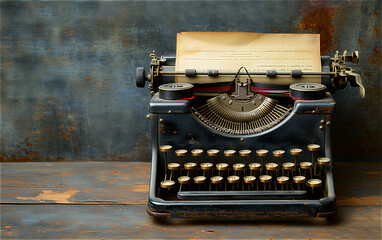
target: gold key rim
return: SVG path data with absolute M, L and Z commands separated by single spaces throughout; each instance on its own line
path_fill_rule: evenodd
M 272 176 L 267 175 L 263 175 L 259 177 L 260 181 L 263 183 L 267 183 L 271 182 L 272 178 Z
M 181 184 L 188 184 L 190 181 L 190 177 L 186 176 L 182 176 L 178 177 L 178 182 Z
M 211 163 L 201 163 L 200 166 L 201 169 L 204 170 L 211 170 L 213 166 L 213 164 Z
M 289 179 L 289 177 L 285 176 L 279 176 L 281 177 L 277 177 L 277 183 L 281 184 L 285 184 L 288 183 Z
M 244 178 L 244 182 L 247 183 L 254 183 L 256 179 L 256 177 L 254 176 L 245 176 Z
M 188 170 L 192 170 L 196 168 L 197 164 L 193 162 L 189 162 L 184 164 L 184 169 Z
M 259 170 L 261 168 L 261 164 L 259 163 L 250 163 L 249 165 L 249 169 L 252 170 Z
M 287 163 L 283 163 L 282 166 L 284 170 L 293 170 L 295 168 L 295 164 L 291 162 L 285 162 Z
M 215 176 L 211 177 L 211 183 L 216 184 L 222 183 L 223 179 L 223 177 L 219 176 Z
M 236 150 L 226 150 L 225 149 L 224 154 L 226 157 L 231 157 L 235 155 L 236 154 Z
M 323 166 L 329 165 L 330 163 L 330 158 L 324 157 L 319 158 L 317 160 L 318 164 L 322 165 Z
M 207 155 L 210 156 L 218 156 L 218 155 L 220 151 L 217 149 L 211 149 L 207 151 Z
M 244 149 L 246 150 L 241 150 L 239 151 L 239 155 L 243 157 L 247 157 L 250 156 L 250 155 L 252 151 L 250 150 Z
M 294 176 L 293 178 L 293 182 L 296 183 L 302 183 L 306 182 L 306 177 L 304 176 Z
M 216 169 L 220 171 L 223 171 L 228 169 L 228 164 L 226 163 L 220 163 L 216 164 Z
M 310 162 L 301 162 L 300 164 L 300 168 L 303 169 L 311 169 L 312 167 L 312 163 Z
M 161 185 L 162 188 L 166 188 L 169 189 L 175 186 L 175 182 L 171 180 L 166 180 L 162 181 L 160 185 Z
M 186 155 L 188 151 L 185 149 L 179 149 L 175 151 L 176 156 L 180 157 L 181 156 L 186 156 Z
M 313 151 L 312 152 L 320 150 L 320 145 L 316 144 L 309 144 L 307 147 L 309 151 Z
M 273 152 L 273 156 L 276 157 L 281 157 L 285 155 L 285 151 L 283 150 L 274 150 Z
M 202 184 L 206 182 L 206 177 L 204 176 L 198 176 L 194 177 L 194 182 L 197 184 Z
M 227 179 L 228 183 L 238 183 L 240 179 L 240 177 L 238 176 L 228 176 Z
M 314 188 L 323 186 L 322 185 L 322 181 L 319 179 L 309 179 L 307 182 L 308 186 Z
M 267 156 L 269 151 L 264 149 L 261 149 L 256 151 L 256 155 L 261 157 L 266 156 Z
M 278 164 L 274 163 L 267 163 L 266 165 L 265 163 L 266 170 L 271 170 L 272 171 L 277 169 L 278 168 Z
M 169 163 L 168 165 L 168 169 L 171 170 L 178 170 L 180 168 L 180 164 L 178 163 Z
M 237 164 L 233 164 L 233 170 L 238 171 L 243 171 L 245 168 L 245 164 L 241 163 L 235 163 Z
M 202 156 L 202 155 L 204 151 L 203 149 L 193 149 L 191 152 L 192 156 Z
M 163 152 L 170 152 L 172 150 L 172 146 L 170 145 L 164 145 L 160 146 L 160 151 Z
M 294 149 L 290 149 L 290 154 L 296 156 L 301 155 L 302 151 L 302 149 L 296 148 L 292 148 Z

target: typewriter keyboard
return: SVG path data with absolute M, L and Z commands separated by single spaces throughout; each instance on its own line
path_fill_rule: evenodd
M 175 150 L 175 159 L 168 159 L 168 153 L 174 150 L 171 145 L 162 145 L 159 149 L 164 158 L 165 163 L 164 176 L 160 177 L 157 196 L 166 200 L 206 200 L 213 199 L 217 200 L 234 199 L 304 199 L 319 199 L 325 196 L 324 186 L 328 166 L 330 162 L 329 158 L 323 157 L 317 158 L 315 153 L 320 150 L 320 146 L 316 144 L 309 144 L 306 149 L 311 152 L 312 158 L 307 161 L 299 159 L 303 150 L 298 148 L 290 149 L 288 153 L 284 150 L 275 150 L 270 152 L 264 149 L 258 150 L 254 152 L 257 157 L 253 158 L 252 150 L 225 150 L 222 158 L 220 150 L 214 149 L 206 150 L 196 149 L 190 151 L 183 149 Z M 290 161 L 283 161 L 286 157 Z

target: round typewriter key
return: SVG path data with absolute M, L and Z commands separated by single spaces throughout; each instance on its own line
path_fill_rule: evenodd
M 281 190 L 284 190 L 284 185 L 287 191 L 288 189 L 288 187 L 289 177 L 283 176 L 279 176 L 281 177 L 277 177 L 277 183 L 281 185 Z
M 194 149 L 191 151 L 191 155 L 195 157 L 196 157 L 196 162 L 198 166 L 199 164 L 199 157 L 202 156 L 202 155 L 204 151 L 201 149 Z
M 244 182 L 248 184 L 253 183 L 255 182 L 256 178 L 255 176 L 245 176 L 244 178 Z
M 318 179 L 309 179 L 307 182 L 307 184 L 309 187 L 314 188 L 321 187 L 322 185 L 322 181 Z
M 293 178 L 293 182 L 297 184 L 298 183 L 305 183 L 306 181 L 306 177 L 304 176 L 294 176 Z
M 227 181 L 230 183 L 238 183 L 240 179 L 240 177 L 238 176 L 229 176 L 228 178 L 227 176 Z
M 202 170 L 206 170 L 207 171 L 212 169 L 213 165 L 212 163 L 201 163 L 200 166 Z
M 300 164 L 300 168 L 303 169 L 311 169 L 312 167 L 312 163 L 310 162 L 301 162 Z
M 250 150 L 240 150 L 239 153 L 239 155 L 243 157 L 246 157 L 250 156 L 250 155 L 252 151 Z
M 238 171 L 244 171 L 245 167 L 245 164 L 239 163 L 237 163 L 233 165 L 233 170 Z
M 195 177 L 194 178 L 194 183 L 198 185 L 198 190 L 201 191 L 202 189 L 202 185 L 203 187 L 204 188 L 206 181 L 207 178 L 204 176 L 197 176 Z
M 195 149 L 191 151 L 192 156 L 198 156 L 196 157 L 201 156 L 202 156 L 202 155 L 204 151 L 201 149 Z
M 247 165 L 248 161 L 247 161 L 249 156 L 250 156 L 252 151 L 250 150 L 241 150 L 240 149 L 239 154 L 241 157 L 245 157 L 244 158 L 245 165 Z
M 320 175 L 320 177 L 323 181 L 326 176 L 327 172 L 327 168 L 326 166 L 330 164 L 330 159 L 325 157 L 320 157 L 322 158 L 318 158 L 317 161 L 320 166 L 320 171 L 318 175 Z
M 283 157 L 285 155 L 285 151 L 283 150 L 276 150 L 274 151 L 273 152 L 273 156 L 277 158 L 278 167 L 279 165 L 280 167 L 280 161 L 282 156 Z
M 236 151 L 234 150 L 226 150 L 225 149 L 224 154 L 226 157 L 231 157 L 235 155 L 236 153 Z
M 290 149 L 290 154 L 294 156 L 298 156 L 301 155 L 302 151 L 302 149 L 296 148 L 292 148 L 294 149 Z
M 213 176 L 212 178 L 211 176 L 210 183 L 210 191 L 211 189 L 211 185 L 215 185 L 215 190 L 218 191 L 221 189 L 221 186 L 223 182 L 223 177 L 219 176 Z
M 318 158 L 317 160 L 318 164 L 322 166 L 326 166 L 330 164 L 330 159 L 325 157 L 321 157 L 323 158 Z
M 320 149 L 320 145 L 316 144 L 310 144 L 307 146 L 308 150 L 312 152 L 312 159 L 311 161 L 314 166 L 316 165 L 314 159 L 315 161 L 315 152 L 319 151 Z M 316 168 L 315 171 L 316 173 Z
M 303 176 L 308 177 L 310 178 L 312 175 L 312 168 L 313 164 L 310 162 L 301 162 L 300 165 L 301 175 L 305 175 Z
M 196 172 L 197 166 L 197 164 L 193 162 L 188 162 L 190 163 L 185 163 L 184 165 L 184 169 L 187 170 L 187 176 L 192 177 L 196 175 L 195 170 Z
M 302 149 L 296 148 L 292 148 L 294 149 L 290 149 L 290 153 L 293 157 L 294 156 L 295 161 L 294 162 L 296 166 L 297 164 L 297 156 L 301 155 L 302 153 Z
M 291 162 L 287 162 L 282 164 L 283 171 L 283 175 L 287 175 L 289 177 L 293 176 L 293 173 L 295 168 L 295 164 Z
M 181 184 L 189 184 L 190 182 L 190 177 L 186 176 L 181 176 L 178 178 L 178 182 Z
M 172 150 L 172 146 L 170 145 L 164 145 L 160 146 L 160 151 L 163 152 L 170 152 Z
M 320 145 L 316 144 L 309 144 L 307 147 L 309 151 L 314 152 L 320 150 Z
M 161 187 L 163 188 L 170 189 L 174 187 L 175 186 L 175 182 L 171 180 L 166 180 L 161 182 Z
M 187 170 L 191 170 L 196 169 L 197 165 L 196 163 L 190 162 L 189 163 L 185 163 L 184 166 L 185 169 Z
M 176 156 L 181 157 L 186 156 L 186 155 L 188 151 L 184 149 L 180 149 L 175 151 Z
M 179 170 L 180 166 L 180 164 L 178 163 L 169 163 L 168 165 L 168 169 L 171 170 Z
M 256 180 L 256 177 L 254 176 L 245 176 L 243 179 L 244 183 L 248 185 L 247 190 L 253 190 L 254 188 L 254 184 Z
M 261 169 L 262 165 L 259 163 L 250 163 L 249 165 L 250 175 L 254 176 L 258 176 L 257 177 L 261 175 Z
M 261 164 L 259 163 L 250 163 L 249 165 L 249 169 L 252 170 L 260 170 L 261 166 Z
M 270 190 L 271 188 L 271 186 L 272 176 L 267 175 L 263 175 L 259 177 L 260 182 L 264 183 L 263 184 L 264 190 L 267 190 L 267 184 Z
M 169 180 L 173 180 L 174 177 L 175 179 L 175 172 L 173 171 L 178 171 L 180 167 L 180 164 L 178 163 L 170 163 L 168 164 L 168 168 L 170 171 L 170 176 Z
M 277 157 L 281 157 L 285 155 L 285 151 L 283 150 L 277 150 L 273 151 L 273 156 Z
M 307 182 L 307 184 L 310 188 L 312 197 L 315 198 L 319 198 L 323 197 L 322 185 L 322 181 L 319 179 L 309 179 Z
M 263 157 L 268 155 L 268 150 L 257 150 L 256 153 L 257 156 Z
M 264 157 L 268 155 L 268 150 L 260 149 L 262 150 L 257 150 L 256 153 L 256 155 L 260 157 L 261 161 L 261 166 L 264 167 Z M 263 167 L 260 171 L 260 172 L 264 172 Z
M 265 166 L 267 171 L 274 171 L 278 169 L 278 164 L 274 163 L 267 163 Z
M 165 175 L 164 180 L 167 180 L 167 153 L 171 151 L 172 150 L 172 146 L 170 145 L 163 145 L 159 147 L 160 151 L 163 152 L 164 152 L 165 158 L 164 157 L 165 163 Z
M 207 151 L 207 155 L 210 156 L 214 156 L 212 157 L 217 156 L 219 155 L 219 150 L 215 149 L 211 149 Z
M 216 169 L 219 171 L 224 171 L 228 169 L 228 164 L 226 163 L 220 163 L 216 164 Z
M 211 163 L 202 163 L 201 162 L 200 167 L 203 172 L 203 176 L 208 177 L 210 177 L 212 173 L 211 171 L 213 168 L 213 164 Z
M 211 149 L 207 151 L 207 155 L 211 157 L 212 157 L 212 164 L 215 165 L 215 157 L 219 155 L 219 150 L 215 149 Z M 212 174 L 214 174 L 214 169 L 212 169 Z
M 211 163 L 202 163 L 201 162 L 200 167 L 202 170 L 207 170 L 205 171 L 211 170 L 214 165 Z
M 206 177 L 204 176 L 198 176 L 194 177 L 194 182 L 197 184 L 201 184 L 206 183 Z
M 182 190 L 183 185 L 191 183 L 190 182 L 190 177 L 186 176 L 180 176 L 178 179 L 178 181 L 180 185 L 179 192 L 183 191 Z
M 227 182 L 231 185 L 230 188 L 230 189 L 234 191 L 239 188 L 239 183 L 240 177 L 238 176 L 230 176 L 228 177 L 227 178 Z
M 186 156 L 188 151 L 185 149 L 179 149 L 175 151 L 175 155 L 179 157 L 180 161 L 180 165 L 181 165 L 180 169 L 179 174 L 182 175 L 183 171 L 182 171 L 184 166 L 183 165 L 183 157 Z
M 297 190 L 305 189 L 304 188 L 305 185 L 304 184 L 306 181 L 306 177 L 304 176 L 294 176 L 293 179 L 293 181 L 297 187 Z

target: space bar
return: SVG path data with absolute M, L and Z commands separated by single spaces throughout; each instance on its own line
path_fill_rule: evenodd
M 185 191 L 177 193 L 177 198 L 183 200 L 286 200 L 301 199 L 306 198 L 307 193 L 305 190 L 295 191 L 287 190 L 282 191 Z

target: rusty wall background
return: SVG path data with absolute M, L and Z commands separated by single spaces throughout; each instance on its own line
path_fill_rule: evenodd
M 175 53 L 176 33 L 183 31 L 224 31 L 321 33 L 321 54 L 334 54 L 335 50 L 360 50 L 360 63 L 354 68 L 361 72 L 366 89 L 366 98 L 361 101 L 357 89 L 348 88 L 334 94 L 338 106 L 333 127 L 333 151 L 337 161 L 379 161 L 382 155 L 381 122 L 381 1 L 289 1 L 244 2 L 228 1 L 189 1 L 185 2 L 151 1 L 49 1 L 43 2 L 1 1 L 1 161 L 64 161 L 91 160 L 150 161 L 150 146 L 149 123 L 146 118 L 149 90 L 136 88 L 134 80 L 135 67 L 149 65 L 149 53 L 154 49 L 160 54 Z

